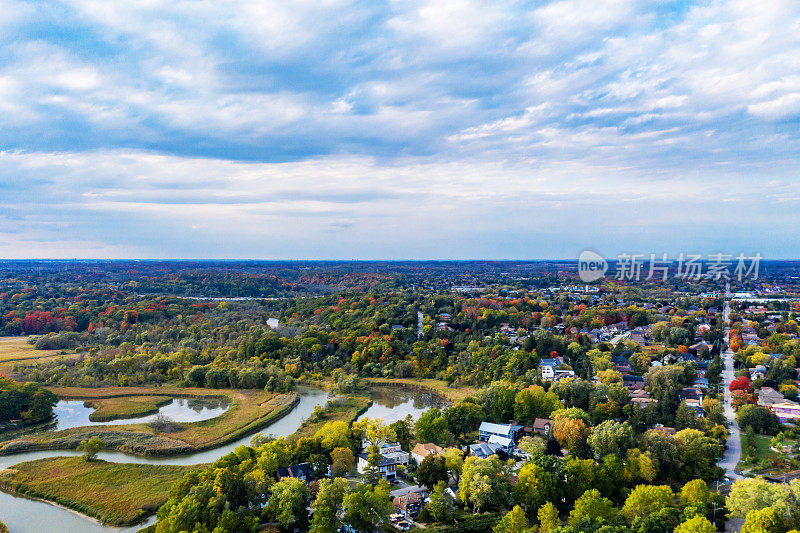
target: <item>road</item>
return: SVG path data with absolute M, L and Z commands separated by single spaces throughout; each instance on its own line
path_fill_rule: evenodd
M 733 351 L 729 348 L 723 353 L 724 365 L 723 373 L 724 411 L 729 424 L 730 435 L 727 441 L 727 448 L 719 466 L 725 470 L 725 475 L 732 480 L 740 479 L 743 477 L 733 470 L 741 459 L 741 447 L 740 430 L 735 418 L 735 413 L 731 405 L 731 394 L 729 390 L 729 385 L 734 378 L 733 355 Z M 725 329 L 726 341 L 730 344 L 730 335 L 729 320 L 730 308 L 729 303 L 726 299 L 723 316 L 725 321 Z

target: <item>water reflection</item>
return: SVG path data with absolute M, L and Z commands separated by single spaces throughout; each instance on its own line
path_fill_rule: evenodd
M 443 408 L 448 405 L 447 401 L 440 396 L 428 391 L 397 387 L 374 387 L 371 392 L 373 403 L 367 411 L 359 417 L 359 420 L 363 418 L 380 418 L 389 423 L 404 419 L 409 415 L 415 420 L 424 412 L 431 408 Z
M 57 419 L 53 429 L 58 430 L 84 426 L 133 424 L 151 422 L 159 413 L 174 421 L 187 423 L 205 420 L 219 416 L 229 408 L 227 400 L 214 398 L 175 398 L 170 403 L 160 407 L 158 413 L 134 418 L 123 418 L 98 422 L 91 421 L 89 417 L 95 408 L 84 406 L 84 400 L 60 400 L 53 409 Z

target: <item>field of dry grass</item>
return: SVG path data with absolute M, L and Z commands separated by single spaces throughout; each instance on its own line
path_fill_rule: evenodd
M 187 472 L 199 466 L 185 466 L 111 463 L 102 461 L 87 462 L 81 457 L 56 457 L 21 463 L 0 473 L 0 485 L 6 489 L 55 502 L 112 525 L 122 526 L 135 523 L 152 513 L 168 499 L 170 487 Z
M 158 433 L 148 424 L 137 424 L 76 428 L 27 436 L 7 442 L 0 442 L 0 454 L 17 453 L 24 450 L 45 449 L 74 449 L 78 442 L 92 435 L 98 435 L 104 440 L 107 448 L 147 455 L 166 455 L 196 451 L 216 447 L 254 431 L 284 416 L 298 401 L 297 394 L 279 394 L 258 390 L 202 389 L 163 387 L 148 388 L 144 387 L 88 389 L 74 388 L 51 388 L 53 392 L 64 398 L 99 399 L 110 398 L 181 396 L 206 397 L 225 397 L 229 403 L 229 409 L 220 416 L 198 422 L 181 424 L 181 429 L 170 434 Z
M 77 357 L 73 354 L 63 355 L 58 350 L 36 350 L 33 345 L 27 343 L 27 337 L 0 337 L 0 372 L 14 378 L 14 368 L 16 365 L 28 363 L 32 364 L 37 362 L 48 361 L 61 357 Z

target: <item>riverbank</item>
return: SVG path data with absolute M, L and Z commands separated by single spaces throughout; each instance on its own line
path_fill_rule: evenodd
M 381 386 L 405 388 L 413 390 L 421 390 L 434 393 L 446 399 L 452 403 L 457 403 L 461 401 L 475 393 L 477 388 L 469 386 L 449 387 L 446 382 L 434 379 L 393 378 L 365 378 L 365 381 L 372 386 Z
M 372 400 L 366 396 L 352 395 L 342 395 L 336 397 L 339 401 L 330 403 L 303 422 L 297 431 L 288 437 L 290 441 L 295 441 L 303 437 L 311 437 L 328 422 L 343 421 L 349 425 L 368 409 L 372 404 Z
M 62 397 L 72 397 L 91 398 L 92 393 L 97 398 L 108 398 L 172 394 L 184 396 L 207 397 L 225 397 L 229 403 L 229 409 L 217 417 L 197 422 L 179 424 L 180 428 L 172 433 L 158 433 L 148 424 L 82 427 L 30 435 L 0 443 L 0 456 L 35 450 L 74 450 L 80 442 L 97 434 L 104 442 L 106 449 L 147 456 L 179 455 L 215 448 L 254 432 L 287 414 L 300 401 L 297 393 L 279 394 L 258 390 L 233 390 L 183 389 L 162 387 L 149 389 L 136 388 L 85 389 L 53 389 Z
M 87 462 L 81 457 L 55 457 L 17 464 L 12 468 L 0 472 L 0 488 L 10 492 L 51 501 L 114 526 L 133 525 L 155 512 L 168 498 L 171 486 L 186 473 L 199 467 L 197 466 L 126 464 L 110 463 L 102 461 Z
M 172 401 L 172 397 L 166 396 L 125 396 L 121 397 L 116 397 L 87 400 L 83 403 L 87 407 L 95 409 L 89 416 L 89 420 L 93 422 L 101 422 L 119 419 L 136 418 L 157 413 L 160 407 L 168 404 Z

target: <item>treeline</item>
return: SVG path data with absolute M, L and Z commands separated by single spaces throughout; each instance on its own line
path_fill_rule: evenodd
M 48 421 L 53 418 L 53 408 L 58 400 L 57 396 L 49 391 L 42 388 L 36 383 L 29 382 L 24 384 L 19 384 L 0 373 L 0 425 L 7 424 L 13 421 L 19 421 L 23 424 L 34 424 Z

